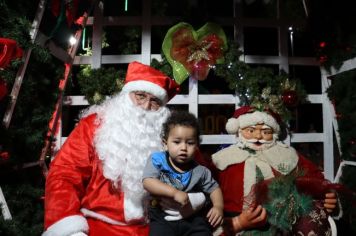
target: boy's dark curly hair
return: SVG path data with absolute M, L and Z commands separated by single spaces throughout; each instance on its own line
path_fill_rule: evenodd
M 176 126 L 181 126 L 190 127 L 194 129 L 195 129 L 197 142 L 200 143 L 200 131 L 198 119 L 195 116 L 195 115 L 189 112 L 185 111 L 175 111 L 171 113 L 171 114 L 167 119 L 163 125 L 161 136 L 162 139 L 167 140 L 170 130 Z

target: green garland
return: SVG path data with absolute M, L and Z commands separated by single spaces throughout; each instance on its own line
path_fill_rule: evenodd
M 356 97 L 355 93 L 356 89 L 356 70 L 346 72 L 342 73 L 332 78 L 332 82 L 327 91 L 329 98 L 335 106 L 336 116 L 338 123 L 338 129 L 340 137 L 340 143 L 342 155 L 340 159 L 350 161 L 356 161 L 356 105 L 355 101 Z M 341 182 L 354 192 L 356 192 L 356 186 L 355 179 L 356 167 L 352 166 L 344 166 L 341 178 Z M 355 207 L 348 207 L 350 204 L 350 199 L 341 196 L 341 200 L 343 207 L 345 219 L 347 220 L 351 228 L 356 232 L 356 228 L 355 219 L 356 211 Z M 351 204 L 354 205 L 356 201 L 355 197 L 354 197 Z
M 355 161 L 356 159 L 356 102 L 355 104 L 356 97 L 355 93 L 356 89 L 356 70 L 352 70 L 333 77 L 331 85 L 327 91 L 329 98 L 334 103 L 336 111 L 336 117 L 338 121 L 338 130 L 340 134 L 341 143 L 342 159 L 346 160 Z
M 294 91 L 295 95 L 298 100 L 296 105 L 300 103 L 306 102 L 306 92 L 299 80 L 289 78 L 288 74 L 283 71 L 276 75 L 272 69 L 261 67 L 253 68 L 238 59 L 242 54 L 237 43 L 233 41 L 229 41 L 229 48 L 225 55 L 225 64 L 217 64 L 215 67 L 215 72 L 217 76 L 225 79 L 228 84 L 229 88 L 235 90 L 236 94 L 240 100 L 240 105 L 253 105 L 261 109 L 268 108 L 279 114 L 285 122 L 291 119 L 290 107 L 283 103 L 283 93 L 287 91 Z
M 0 126 L 0 151 L 5 151 L 9 153 L 9 160 L 0 160 L 1 186 L 13 219 L 11 221 L 0 219 L 0 235 L 8 236 L 15 235 L 40 235 L 43 230 L 43 203 L 42 199 L 44 179 L 41 169 L 37 166 L 23 169 L 22 164 L 38 161 L 48 129 L 48 125 L 57 99 L 59 81 L 63 74 L 63 63 L 57 60 L 45 49 L 31 42 L 29 32 L 31 25 L 28 19 L 32 18 L 30 11 L 34 4 L 30 1 L 8 1 L 0 0 L 0 37 L 14 39 L 23 50 L 32 49 L 31 57 L 24 76 L 9 128 Z M 12 88 L 18 69 L 24 63 L 20 60 L 15 60 L 5 69 L 0 71 L 0 77 L 6 81 L 9 94 Z M 7 96 L 0 103 L 0 117 L 2 118 L 11 97 Z
M 83 68 L 78 75 L 78 82 L 82 93 L 90 104 L 98 104 L 104 101 L 107 95 L 112 95 L 118 92 L 122 89 L 124 81 L 125 71 L 121 70 L 117 70 L 114 68 L 105 68 L 93 69 L 89 66 L 83 66 Z
M 216 79 L 216 83 L 219 83 L 219 79 L 224 79 L 228 84 L 229 88 L 235 91 L 240 100 L 240 105 L 253 105 L 262 109 L 267 107 L 280 115 L 285 123 L 291 119 L 291 113 L 290 108 L 283 103 L 282 97 L 284 92 L 289 90 L 294 91 L 299 103 L 307 102 L 306 97 L 306 92 L 298 79 L 290 79 L 286 73 L 282 71 L 277 76 L 270 68 L 261 67 L 253 68 L 238 58 L 242 55 L 242 50 L 239 50 L 239 46 L 235 41 L 229 40 L 228 43 L 228 49 L 225 54 L 225 59 L 224 63 L 215 65 L 212 70 L 215 74 Z M 163 54 L 161 62 L 155 59 L 150 64 L 155 68 L 160 70 L 170 76 L 173 76 L 172 69 Z

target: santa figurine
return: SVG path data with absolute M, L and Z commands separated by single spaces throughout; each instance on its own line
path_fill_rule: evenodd
M 279 115 L 267 109 L 258 109 L 252 106 L 242 106 L 235 111 L 232 118 L 230 118 L 226 124 L 226 129 L 229 134 L 236 135 L 237 139 L 236 143 L 212 155 L 212 161 L 216 168 L 217 178 L 222 190 L 224 198 L 224 226 L 217 230 L 214 235 L 268 235 L 266 232 L 274 232 L 269 235 L 278 235 L 278 227 L 275 232 L 270 230 L 270 221 L 271 214 L 266 209 L 261 202 L 257 201 L 256 196 L 259 196 L 255 189 L 259 182 L 263 181 L 267 182 L 281 176 L 287 176 L 297 172 L 303 173 L 303 177 L 324 180 L 324 176 L 316 165 L 301 155 L 293 148 L 279 141 L 282 121 Z M 333 212 L 337 206 L 337 198 L 335 193 L 326 191 L 322 196 L 323 204 L 319 208 L 317 219 L 325 218 L 323 222 L 327 222 L 328 213 Z M 310 235 L 309 232 L 315 232 L 315 229 L 309 228 L 306 234 L 305 229 L 301 229 L 309 226 L 299 226 L 299 228 L 291 228 L 290 231 L 283 230 L 283 235 L 288 235 L 297 234 L 303 231 L 303 235 Z M 325 227 L 325 233 L 330 233 L 330 227 Z M 293 219 L 294 226 L 298 220 L 299 219 Z M 318 230 L 322 227 L 318 226 Z
M 84 112 L 78 124 L 69 136 L 51 163 L 46 181 L 45 194 L 45 231 L 42 236 L 75 236 L 83 235 L 98 236 L 121 236 L 125 235 L 140 236 L 148 235 L 147 217 L 144 205 L 144 201 L 147 194 L 144 190 L 141 182 L 144 166 L 153 151 L 163 150 L 160 136 L 162 124 L 169 115 L 169 110 L 164 106 L 179 90 L 178 84 L 173 80 L 161 72 L 149 66 L 136 62 L 131 62 L 128 67 L 124 87 L 120 93 L 107 100 L 102 105 L 94 105 Z M 202 205 L 205 199 L 201 199 Z

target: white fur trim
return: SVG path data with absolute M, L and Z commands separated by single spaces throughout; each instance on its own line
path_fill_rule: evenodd
M 237 133 L 239 129 L 239 124 L 236 118 L 229 118 L 227 122 L 225 127 L 227 132 L 230 134 L 237 134 Z
M 80 211 L 87 217 L 89 217 L 100 220 L 107 223 L 114 225 L 127 225 L 126 223 L 117 221 L 110 218 L 106 216 L 95 212 L 87 209 L 86 208 L 82 208 Z
M 43 236 L 67 236 L 71 235 L 75 233 L 82 232 L 88 233 L 89 227 L 86 218 L 82 216 L 78 215 L 72 215 L 74 216 L 69 216 L 62 219 L 58 221 L 49 227 L 47 229 L 42 235 Z
M 143 219 L 144 215 L 143 202 L 143 198 L 133 198 L 126 195 L 128 194 L 124 194 L 124 205 L 125 219 L 129 221 L 132 220 Z
M 272 169 L 269 164 L 257 156 L 256 156 L 248 158 L 245 162 L 244 173 L 244 196 L 246 197 L 250 192 L 253 185 L 256 184 L 256 166 L 258 166 L 261 171 L 263 176 L 265 180 L 268 179 L 273 178 L 274 176 Z M 251 206 L 248 206 L 244 204 L 244 209 L 246 209 Z
M 168 98 L 167 97 L 167 91 L 163 88 L 156 84 L 148 81 L 140 80 L 141 81 L 136 81 L 128 82 L 122 89 L 122 91 L 132 92 L 135 91 L 143 91 L 151 94 L 155 96 L 160 99 L 163 103 L 166 103 Z
M 267 125 L 273 129 L 275 133 L 279 133 L 280 129 L 280 126 L 272 116 L 265 112 L 255 111 L 256 112 L 244 114 L 237 118 L 237 122 L 239 123 L 235 124 L 239 128 L 244 128 L 252 125 L 263 124 Z

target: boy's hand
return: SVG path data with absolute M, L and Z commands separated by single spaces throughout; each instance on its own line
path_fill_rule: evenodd
M 174 194 L 173 197 L 173 199 L 181 205 L 181 207 L 183 207 L 189 203 L 189 199 L 188 194 L 182 191 L 177 190 Z
M 324 202 L 324 206 L 327 212 L 331 213 L 336 209 L 337 205 L 337 198 L 336 193 L 332 192 L 328 192 L 330 193 L 326 193 L 325 196 Z
M 211 225 L 211 226 L 215 227 L 221 224 L 223 219 L 223 212 L 222 208 L 217 207 L 213 206 L 209 211 L 207 215 L 208 220 Z

